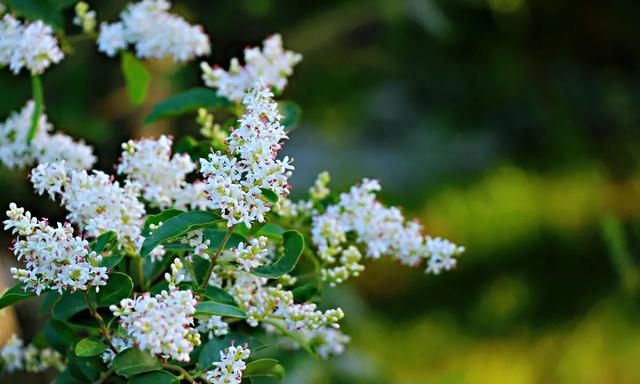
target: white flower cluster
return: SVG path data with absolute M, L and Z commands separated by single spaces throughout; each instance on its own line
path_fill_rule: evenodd
M 347 233 L 354 232 L 357 244 L 365 245 L 366 256 L 374 259 L 384 255 L 393 256 L 405 265 L 416 266 L 422 259 L 427 259 L 427 272 L 436 274 L 455 267 L 456 261 L 454 257 L 464 252 L 464 248 L 455 245 L 445 240 L 422 236 L 422 227 L 416 222 L 407 222 L 397 207 L 386 207 L 376 200 L 375 192 L 381 189 L 377 181 L 365 179 L 360 185 L 353 186 L 348 193 L 341 194 L 338 203 L 328 207 L 324 213 L 313 217 L 312 228 L 312 240 L 318 251 L 320 257 L 325 263 L 323 278 L 333 284 L 342 282 L 351 275 L 357 275 L 362 269 L 360 253 L 356 247 L 347 246 Z
M 59 197 L 63 206 L 69 211 L 67 218 L 70 222 L 76 224 L 90 237 L 96 237 L 108 231 L 114 231 L 118 236 L 118 242 L 134 251 L 140 248 L 143 240 L 141 233 L 145 212 L 143 204 L 138 200 L 139 186 L 126 180 L 123 186 L 103 172 L 94 170 L 91 174 L 84 170 L 76 170 L 67 168 L 65 162 L 41 164 L 31 171 L 31 181 L 36 191 L 41 195 L 47 192 L 52 199 Z
M 14 372 L 20 370 L 24 370 L 30 373 L 39 373 L 51 368 L 61 371 L 64 367 L 63 358 L 58 352 L 50 348 L 44 348 L 40 349 L 31 344 L 24 346 L 24 341 L 16 335 L 14 333 L 4 346 L 0 347 L 0 361 L 7 372 Z
M 90 10 L 89 6 L 85 1 L 81 1 L 76 4 L 74 8 L 75 12 L 75 16 L 73 20 L 73 24 L 81 27 L 84 33 L 91 33 L 95 32 L 96 22 L 96 13 L 94 10 Z
M 163 135 L 156 139 L 144 139 L 136 141 L 131 140 L 122 145 L 123 152 L 117 169 L 117 173 L 127 175 L 130 180 L 140 185 L 144 199 L 154 206 L 164 209 L 168 207 L 175 207 L 176 196 L 182 197 L 184 189 L 187 185 L 186 176 L 195 170 L 196 166 L 191 159 L 188 154 L 176 154 L 172 156 L 172 138 Z
M 287 86 L 287 77 L 293 73 L 293 67 L 302 60 L 302 55 L 291 51 L 284 51 L 282 43 L 282 39 L 279 34 L 275 34 L 264 40 L 262 51 L 259 47 L 247 48 L 244 52 L 245 67 L 241 66 L 237 58 L 232 58 L 228 72 L 217 66 L 213 68 L 205 62 L 201 63 L 202 75 L 203 80 L 207 86 L 218 89 L 219 94 L 233 101 L 241 101 L 247 89 L 252 88 L 258 81 L 262 81 L 269 87 L 274 87 L 281 91 Z
M 323 327 L 316 330 L 308 332 L 305 335 L 311 344 L 314 345 L 316 353 L 322 358 L 326 359 L 332 356 L 338 355 L 343 353 L 345 349 L 345 345 L 350 342 L 350 337 L 344 334 L 338 329 L 327 327 Z
M 0 66 L 8 65 L 15 74 L 19 73 L 22 68 L 26 68 L 33 74 L 42 74 L 51 64 L 60 62 L 63 59 L 64 55 L 58 44 L 58 40 L 54 37 L 52 28 L 39 20 L 31 23 L 23 23 L 14 18 L 11 14 L 5 14 L 0 21 Z
M 239 243 L 237 247 L 230 249 L 224 252 L 220 259 L 222 261 L 227 261 L 236 263 L 238 267 L 246 272 L 248 272 L 264 264 L 269 251 L 267 247 L 268 245 L 268 238 L 261 236 L 258 238 L 252 239 L 246 244 L 243 242 Z
M 281 117 L 278 112 L 277 104 L 272 99 L 273 95 L 268 88 L 261 85 L 248 92 L 243 101 L 247 111 L 239 121 L 240 127 L 231 133 L 227 139 L 229 154 L 218 152 L 209 154 L 208 160 L 201 159 L 201 171 L 206 179 L 206 190 L 213 208 L 220 209 L 223 217 L 227 219 L 228 227 L 242 222 L 249 228 L 254 221 L 263 222 L 272 204 L 263 194 L 262 189 L 268 189 L 280 198 L 286 197 L 290 191 L 287 181 L 293 167 L 288 156 L 281 160 L 276 158 L 281 148 L 281 141 L 287 138 L 283 127 L 280 123 Z
M 0 124 L 0 162 L 6 167 L 11 169 L 29 166 L 36 162 L 42 163 L 60 160 L 66 160 L 70 167 L 85 169 L 89 168 L 95 163 L 96 159 L 92 152 L 92 149 L 83 142 L 75 142 L 68 136 L 61 133 L 49 134 L 53 127 L 47 120 L 46 115 L 40 114 L 33 139 L 30 144 L 27 139 L 32 123 L 32 119 L 35 105 L 33 101 L 29 101 L 19 112 L 13 112 L 5 122 Z
M 137 56 L 141 58 L 163 58 L 170 55 L 177 62 L 185 62 L 197 56 L 202 56 L 210 53 L 210 44 L 208 36 L 204 33 L 201 26 L 192 26 L 181 17 L 167 11 L 172 7 L 170 2 L 166 0 L 142 0 L 142 1 L 128 5 L 120 15 L 121 21 L 110 24 L 101 23 L 98 41 L 98 50 L 112 57 L 120 50 L 126 49 L 129 43 L 135 46 Z
M 213 384 L 240 384 L 242 381 L 243 372 L 246 367 L 244 360 L 249 358 L 251 351 L 247 346 L 233 346 L 233 345 L 220 352 L 220 361 L 213 363 L 215 369 L 207 371 L 206 375 L 207 381 Z
M 159 295 L 152 296 L 148 292 L 134 299 L 123 299 L 118 306 L 111 306 L 110 309 L 115 316 L 119 318 L 120 324 L 137 347 L 153 354 L 157 354 L 164 358 L 169 358 L 181 361 L 189 361 L 189 355 L 195 346 L 200 345 L 200 335 L 193 326 L 196 301 L 191 290 L 179 290 L 175 287 L 171 287 L 169 291 L 162 291 Z
M 40 221 L 32 217 L 31 214 L 11 203 L 7 215 L 9 219 L 4 221 L 5 230 L 11 229 L 13 234 L 18 235 L 13 247 L 13 251 L 18 260 L 24 263 L 24 269 L 11 268 L 11 272 L 14 278 L 24 283 L 25 288 L 39 295 L 43 291 L 49 289 L 56 290 L 61 294 L 65 291 L 87 290 L 89 286 L 95 286 L 97 290 L 108 281 L 107 268 L 99 266 L 102 257 L 90 251 L 88 242 L 80 237 L 74 237 L 71 225 L 58 223 L 57 227 L 50 227 L 46 221 Z
M 229 330 L 229 325 L 225 322 L 224 322 L 220 316 L 212 316 L 205 321 L 200 320 L 197 328 L 200 333 L 208 333 L 209 340 L 210 339 L 228 334 Z
M 194 230 L 187 233 L 184 238 L 179 241 L 183 244 L 193 248 L 192 254 L 188 256 L 191 262 L 192 256 L 196 255 L 208 260 L 209 259 L 209 255 L 207 251 L 211 242 L 209 239 L 204 239 L 204 232 L 201 230 Z
M 229 291 L 243 310 L 247 311 L 247 323 L 251 326 L 257 326 L 259 322 L 267 320 L 281 322 L 289 331 L 314 330 L 323 327 L 339 328 L 338 321 L 345 316 L 341 309 L 330 309 L 324 312 L 317 310 L 316 305 L 312 303 L 295 303 L 292 292 L 283 289 L 281 285 L 273 286 L 267 286 L 267 279 L 254 276 L 237 270 L 235 282 Z

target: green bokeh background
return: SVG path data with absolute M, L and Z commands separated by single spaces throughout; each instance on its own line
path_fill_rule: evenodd
M 405 215 L 421 219 L 430 234 L 445 236 L 468 247 L 457 270 L 435 277 L 385 261 L 369 263 L 361 278 L 329 292 L 326 303 L 341 305 L 347 313 L 343 328 L 353 337 L 347 353 L 325 363 L 302 355 L 285 356 L 289 383 L 640 383 L 640 339 L 638 301 L 640 234 L 639 124 L 640 120 L 640 30 L 637 26 L 640 3 L 630 0 L 599 1 L 469 0 L 424 0 L 314 1 L 273 0 L 177 1 L 173 10 L 205 28 L 212 40 L 213 54 L 205 60 L 225 66 L 247 46 L 258 45 L 269 33 L 282 33 L 286 47 L 304 55 L 282 97 L 296 101 L 303 109 L 303 118 L 284 150 L 295 159 L 294 196 L 302 196 L 319 171 L 330 170 L 336 190 L 344 190 L 364 176 L 381 180 L 384 201 L 404 206 Z M 153 76 L 148 102 L 138 109 L 128 102 L 118 61 L 97 53 L 92 43 L 86 42 L 44 74 L 46 112 L 57 129 L 90 142 L 99 157 L 98 168 L 111 172 L 122 141 L 169 132 L 177 137 L 198 132 L 192 117 L 143 126 L 142 120 L 154 103 L 176 92 L 201 85 L 197 61 L 178 67 L 169 62 L 148 63 Z M 24 173 L 4 170 L 0 170 L 0 207 L 14 200 L 39 215 L 61 220 L 65 213 L 53 203 L 33 195 Z M 0 119 L 22 106 L 31 95 L 28 75 L 13 76 L 7 69 L 0 71 Z M 125 1 L 92 1 L 100 20 L 115 20 Z M 19 319 L 28 337 L 36 322 L 24 307 Z M 71 26 L 72 10 L 64 12 L 68 34 L 79 32 Z M 3 232 L 0 241 L 8 245 L 9 237 Z

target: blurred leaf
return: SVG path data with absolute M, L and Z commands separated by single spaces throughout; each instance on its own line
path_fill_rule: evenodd
M 157 246 L 169 241 L 174 240 L 187 233 L 193 230 L 204 228 L 215 224 L 223 220 L 221 217 L 212 213 L 203 211 L 189 211 L 174 216 L 164 222 L 159 228 L 155 230 L 151 236 L 147 237 L 144 241 L 140 252 L 143 257 L 149 255 Z
M 274 204 L 276 204 L 278 202 L 279 198 L 277 194 L 271 190 L 266 188 L 260 188 L 261 191 L 263 196 L 270 202 Z
M 308 284 L 297 287 L 292 290 L 293 297 L 295 302 L 300 303 L 310 301 L 314 301 L 318 296 L 318 289 L 316 285 Z
M 24 283 L 18 283 L 13 287 L 5 291 L 3 295 L 0 298 L 0 309 L 4 308 L 10 305 L 15 303 L 29 298 L 35 296 L 35 294 L 29 291 L 25 291 L 24 288 L 25 287 Z
M 161 366 L 157 359 L 147 353 L 135 348 L 128 348 L 114 357 L 112 365 L 117 374 L 125 377 L 130 378 L 141 373 L 160 370 Z
M 142 62 L 130 53 L 125 51 L 121 53 L 121 67 L 125 80 L 130 101 L 135 105 L 141 105 L 145 100 L 151 78 L 151 75 Z
M 156 371 L 154 372 L 146 373 L 136 376 L 127 383 L 130 384 L 175 384 L 179 383 L 180 379 L 179 377 L 175 376 L 168 372 L 164 371 Z
M 76 377 L 72 376 L 68 369 L 66 369 L 60 373 L 56 378 L 54 382 L 56 384 L 86 384 L 86 382 L 75 378 Z
M 55 1 L 57 0 L 8 0 L 7 2 L 10 9 L 18 16 L 23 17 L 31 21 L 41 20 L 46 24 L 50 25 L 55 30 L 59 33 L 63 32 L 64 22 L 61 12 L 60 13 L 61 8 L 66 7 L 71 0 Z
M 43 99 L 43 91 L 42 82 L 40 76 L 32 74 L 31 76 L 32 86 L 32 97 L 34 104 L 33 114 L 32 115 L 30 128 L 27 135 L 27 143 L 30 143 L 36 135 L 42 112 L 44 100 Z M 44 127 L 41 129 L 45 129 Z
M 277 360 L 265 358 L 266 359 L 259 359 L 251 362 L 247 364 L 245 369 L 243 372 L 243 377 L 249 377 L 264 376 L 269 377 L 280 380 L 284 379 L 285 375 L 285 369 Z
M 110 247 L 107 246 L 112 246 L 114 242 L 115 242 L 117 238 L 117 234 L 113 231 L 109 231 L 102 234 L 94 241 L 90 245 L 91 250 L 98 254 L 102 253 Z
M 179 116 L 188 113 L 194 112 L 203 107 L 216 108 L 228 108 L 232 105 L 229 100 L 218 95 L 214 90 L 206 88 L 194 88 L 173 96 L 161 102 L 155 106 L 150 114 L 145 118 L 144 123 L 149 124 L 161 119 L 169 118 Z
M 212 301 L 205 301 L 197 304 L 196 307 L 195 317 L 210 316 L 219 316 L 239 318 L 243 319 L 247 317 L 247 313 L 235 306 L 230 305 L 216 302 Z
M 296 128 L 302 114 L 302 111 L 299 105 L 292 101 L 278 101 L 278 105 L 279 111 L 282 116 L 281 123 L 285 128 L 286 130 L 290 131 Z
M 284 255 L 273 263 L 268 265 L 259 267 L 253 270 L 252 273 L 258 276 L 270 278 L 278 278 L 292 271 L 296 265 L 304 248 L 304 238 L 298 231 L 288 231 L 283 234 Z
M 108 346 L 98 339 L 94 337 L 89 337 L 82 339 L 76 344 L 75 348 L 75 352 L 76 356 L 81 357 L 89 357 L 98 355 L 102 353 L 108 349 Z

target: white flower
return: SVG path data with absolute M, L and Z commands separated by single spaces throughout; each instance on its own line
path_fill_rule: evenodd
M 207 252 L 208 248 L 211 243 L 209 239 L 204 239 L 204 232 L 201 230 L 195 230 L 187 233 L 183 239 L 182 238 L 180 242 L 190 247 L 194 248 L 192 255 L 196 255 L 208 260 L 209 256 Z
M 124 299 L 120 302 L 120 306 L 111 306 L 110 309 L 119 320 L 121 325 L 127 334 L 140 349 L 148 351 L 153 354 L 157 354 L 164 358 L 169 358 L 184 362 L 189 361 L 189 355 L 195 346 L 200 344 L 200 336 L 193 326 L 196 301 L 191 290 L 179 290 L 174 287 L 169 290 L 152 297 L 148 292 L 134 299 Z
M 222 351 L 220 351 L 220 361 L 213 363 L 215 369 L 207 371 L 206 376 L 209 383 L 216 384 L 240 384 L 242 381 L 242 376 L 243 372 L 246 367 L 244 360 L 248 359 L 251 351 L 247 346 L 233 346 L 233 345 Z
M 264 264 L 269 251 L 267 247 L 268 245 L 267 238 L 263 236 L 258 237 L 260 238 L 252 239 L 247 243 L 242 242 L 238 244 L 238 246 L 224 252 L 220 259 L 222 261 L 228 261 L 235 262 L 239 267 L 241 269 L 248 272 Z
M 208 160 L 201 158 L 201 172 L 205 178 L 206 190 L 213 209 L 220 209 L 222 217 L 226 219 L 229 227 L 242 222 L 250 228 L 253 221 L 264 222 L 266 213 L 271 209 L 272 203 L 263 194 L 262 189 L 272 190 L 280 199 L 286 197 L 289 192 L 288 178 L 293 168 L 288 157 L 281 160 L 276 158 L 281 146 L 281 141 L 287 137 L 281 124 L 276 102 L 272 100 L 273 94 L 261 85 L 247 93 L 243 101 L 246 111 L 240 121 L 240 127 L 227 137 L 229 154 L 218 152 L 210 154 Z
M 212 316 L 205 321 L 199 319 L 199 324 L 197 328 L 200 333 L 208 333 L 209 339 L 216 337 L 227 335 L 229 331 L 229 325 L 225 322 L 224 322 L 220 316 Z
M 117 169 L 118 173 L 127 175 L 129 179 L 141 186 L 143 197 L 153 205 L 163 209 L 174 205 L 173 201 L 182 196 L 182 191 L 187 185 L 186 176 L 195 170 L 196 166 L 191 159 L 188 154 L 176 154 L 172 156 L 172 138 L 163 135 L 156 140 L 144 139 L 137 141 L 130 140 L 122 145 L 123 152 Z
M 105 53 L 107 56 L 111 57 L 115 56 L 118 51 L 126 49 L 127 45 L 124 26 L 121 22 L 116 22 L 111 24 L 103 22 L 100 26 L 100 32 L 97 41 L 99 51 Z
M 32 373 L 37 373 L 42 372 L 49 368 L 54 368 L 61 371 L 64 367 L 62 356 L 55 350 L 48 348 L 44 348 L 40 349 L 31 344 L 24 347 L 24 341 L 16 335 L 14 333 L 5 345 L 0 348 L 0 360 L 4 365 L 4 369 L 8 372 L 13 372 L 24 369 L 26 371 Z
M 202 56 L 210 53 L 210 45 L 208 36 L 204 33 L 201 26 L 192 26 L 181 17 L 167 12 L 171 6 L 170 1 L 162 0 L 144 0 L 139 2 L 128 5 L 120 15 L 121 21 L 113 24 L 102 24 L 98 40 L 99 50 L 110 56 L 114 55 L 117 50 L 125 48 L 128 43 L 135 46 L 137 56 L 141 58 L 162 58 L 169 55 L 177 62 L 187 61 L 197 56 Z
M 4 221 L 6 231 L 10 229 L 18 236 L 13 246 L 13 252 L 19 261 L 24 262 L 24 269 L 11 268 L 11 272 L 14 278 L 24 283 L 26 289 L 30 290 L 39 295 L 43 290 L 49 289 L 56 290 L 61 294 L 65 291 L 87 290 L 92 285 L 98 290 L 100 286 L 106 284 L 108 277 L 106 268 L 99 266 L 102 257 L 90 251 L 88 242 L 82 238 L 73 236 L 73 228 L 68 224 L 59 224 L 55 227 L 49 226 L 47 222 L 32 218 L 31 214 L 11 203 L 6 215 L 10 218 Z
M 34 109 L 34 102 L 29 100 L 19 112 L 13 112 L 5 122 L 0 124 L 0 162 L 9 169 L 28 167 L 35 162 L 48 162 L 56 160 L 67 160 L 69 166 L 76 168 L 90 168 L 96 160 L 91 148 L 82 142 L 74 142 L 69 136 L 59 133 L 53 135 L 49 134 L 53 127 L 47 120 L 46 115 L 40 114 L 33 140 L 29 144 L 27 138 L 31 126 Z
M 59 197 L 63 206 L 69 211 L 67 218 L 70 222 L 76 224 L 90 237 L 96 237 L 108 231 L 114 231 L 118 236 L 119 243 L 134 251 L 141 247 L 143 239 L 141 233 L 145 212 L 143 204 L 138 200 L 139 194 L 139 186 L 128 181 L 122 186 L 108 175 L 100 171 L 89 172 L 82 170 L 68 169 L 63 161 L 49 164 L 41 164 L 31 171 L 31 181 L 36 191 L 40 194 L 47 192 L 51 198 Z
M 0 21 L 0 65 L 7 65 L 15 74 L 19 73 L 22 68 L 26 68 L 33 74 L 41 74 L 53 63 L 57 63 L 61 61 L 64 55 L 58 45 L 57 39 L 53 35 L 53 29 L 39 20 L 29 23 L 22 23 L 14 18 L 11 14 L 5 14 Z
M 365 246 L 366 256 L 374 259 L 386 255 L 394 257 L 404 264 L 414 266 L 427 259 L 427 272 L 436 273 L 453 268 L 456 263 L 453 256 L 461 254 L 465 249 L 442 239 L 433 239 L 423 236 L 421 227 L 416 221 L 407 221 L 397 207 L 386 207 L 376 199 L 375 192 L 379 191 L 380 187 L 377 181 L 364 179 L 361 184 L 352 187 L 348 193 L 341 194 L 338 204 L 328 206 L 325 212 L 314 216 L 312 220 L 312 240 L 318 250 L 318 254 L 325 264 L 321 276 L 331 284 L 341 283 L 349 277 L 358 275 L 363 269 L 360 251 L 347 241 L 347 233 L 355 233 L 355 244 Z
M 232 58 L 228 72 L 218 67 L 212 68 L 205 62 L 201 63 L 202 75 L 203 80 L 207 86 L 218 89 L 218 93 L 233 101 L 241 101 L 247 89 L 253 87 L 256 82 L 260 80 L 264 82 L 266 86 L 275 88 L 281 91 L 287 86 L 287 77 L 293 73 L 293 67 L 302 60 L 301 54 L 283 50 L 282 39 L 279 34 L 274 34 L 266 39 L 263 43 L 263 50 L 257 47 L 245 49 L 244 53 L 245 67 L 241 66 L 236 58 Z

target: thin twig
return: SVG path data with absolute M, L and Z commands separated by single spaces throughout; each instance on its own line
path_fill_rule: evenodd
M 201 284 L 201 288 L 203 289 L 207 287 L 210 278 L 213 272 L 214 267 L 217 260 L 221 253 L 224 249 L 233 231 L 234 226 L 229 227 L 214 256 L 211 258 L 211 262 L 206 273 L 203 281 Z

